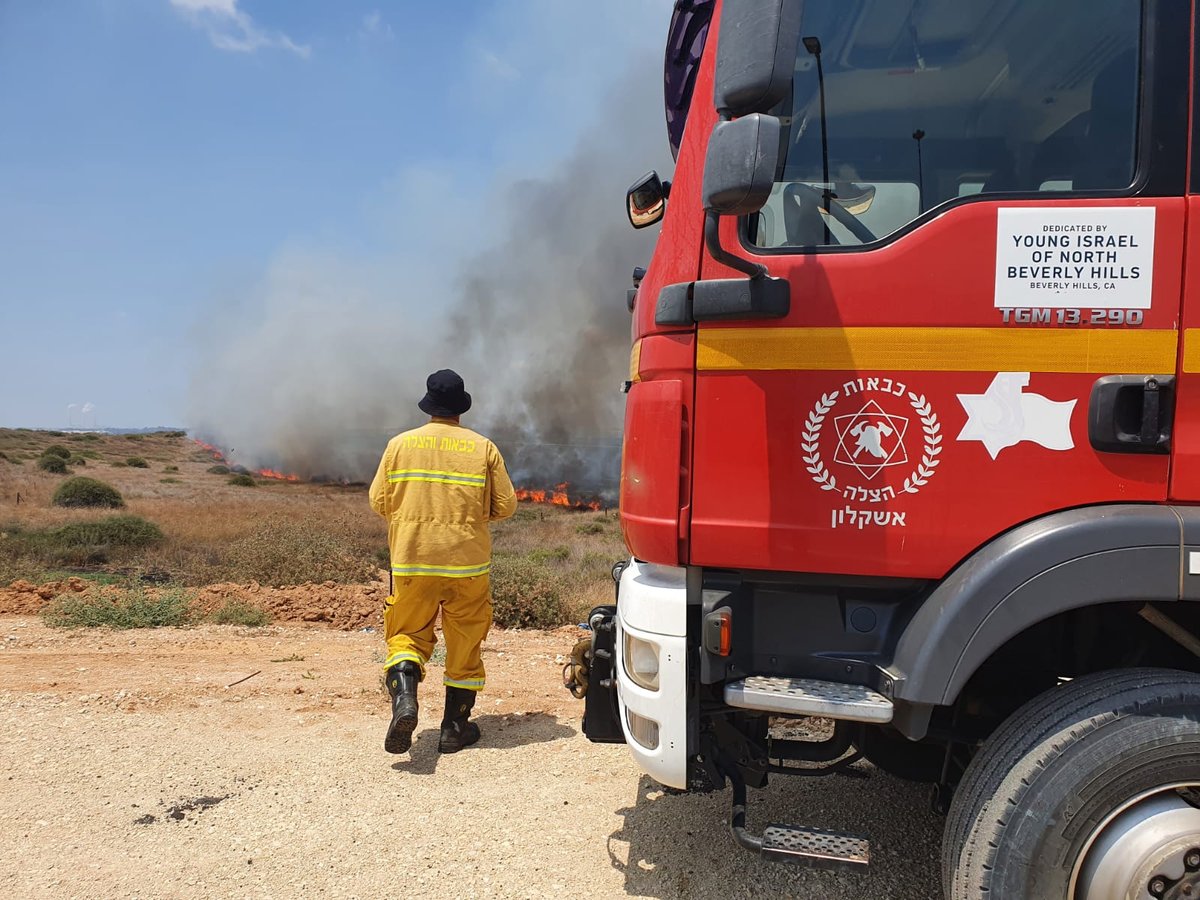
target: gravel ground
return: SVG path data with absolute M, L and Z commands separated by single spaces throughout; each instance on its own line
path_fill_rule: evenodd
M 865 778 L 791 779 L 751 795 L 751 826 L 785 820 L 870 833 L 874 866 L 868 875 L 838 875 L 767 865 L 734 846 L 726 830 L 728 795 L 667 795 L 638 773 L 623 746 L 591 745 L 578 731 L 579 706 L 559 687 L 557 655 L 569 647 L 574 633 L 495 632 L 484 650 L 490 683 L 475 712 L 485 735 L 479 746 L 450 757 L 436 754 L 441 687 L 422 692 L 422 719 L 411 754 L 390 757 L 381 750 L 387 705 L 379 680 L 379 636 L 293 626 L 251 630 L 210 626 L 145 632 L 51 632 L 33 618 L 0 618 L 0 895 L 12 897 L 380 896 L 405 892 L 427 897 L 790 897 L 829 900 L 931 900 L 939 896 L 936 856 L 941 820 L 929 811 L 927 790 L 862 767 Z M 429 686 L 441 681 L 433 667 Z

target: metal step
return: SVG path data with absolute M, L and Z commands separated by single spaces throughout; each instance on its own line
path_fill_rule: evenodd
M 752 676 L 742 680 L 725 684 L 724 700 L 730 706 L 785 714 L 819 716 L 837 719 L 881 724 L 891 722 L 893 715 L 893 705 L 890 699 L 865 686 L 808 679 L 761 676 Z
M 869 843 L 866 839 L 853 835 L 813 828 L 803 828 L 781 825 L 768 825 L 763 834 L 761 855 L 767 860 L 809 866 L 814 868 L 861 871 L 869 866 Z

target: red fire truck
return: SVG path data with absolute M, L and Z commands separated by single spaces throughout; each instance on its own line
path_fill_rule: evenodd
M 662 223 L 652 260 L 628 298 L 634 320 L 619 507 L 631 560 L 618 574 L 617 603 L 595 610 L 584 730 L 594 740 L 625 741 L 642 768 L 665 786 L 693 792 L 731 788 L 733 837 L 752 852 L 814 865 L 864 866 L 867 839 L 807 827 L 746 822 L 746 791 L 801 769 L 838 771 L 861 757 L 898 776 L 930 782 L 946 820 L 942 867 L 947 898 L 1177 898 L 1200 895 L 1200 325 L 1200 181 L 1193 3 L 1171 0 L 678 0 L 670 26 L 665 76 L 668 129 L 677 165 L 670 185 L 651 172 L 627 196 L 634 226 Z M 830 725 L 820 740 L 779 739 L 785 717 L 817 717 Z

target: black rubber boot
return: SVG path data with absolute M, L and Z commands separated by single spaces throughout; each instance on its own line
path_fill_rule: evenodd
M 445 714 L 442 721 L 438 748 L 440 753 L 454 753 L 477 742 L 480 738 L 480 730 L 477 724 L 467 721 L 476 698 L 476 691 L 448 686 L 446 690 Z
M 386 752 L 397 754 L 408 751 L 412 742 L 412 734 L 416 727 L 418 719 L 417 687 L 421 678 L 420 668 L 415 662 L 405 661 L 387 669 L 386 677 L 387 685 L 392 698 L 392 717 L 383 746 Z

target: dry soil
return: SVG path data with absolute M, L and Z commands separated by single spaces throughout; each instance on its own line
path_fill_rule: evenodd
M 438 756 L 436 726 L 441 714 L 440 669 L 432 666 L 421 696 L 421 722 L 411 754 L 390 757 L 381 748 L 388 704 L 380 685 L 378 633 L 291 624 L 252 629 L 214 626 L 131 632 L 50 630 L 34 617 L 0 617 L 0 895 L 11 897 L 419 896 L 424 897 L 784 897 L 859 900 L 924 900 L 938 897 L 936 856 L 941 820 L 928 810 L 927 791 L 861 766 L 861 778 L 790 779 L 752 796 L 750 822 L 793 821 L 870 833 L 875 861 L 870 875 L 835 875 L 766 864 L 734 846 L 727 834 L 728 795 L 667 795 L 639 773 L 623 746 L 591 745 L 578 730 L 579 705 L 559 685 L 560 656 L 573 642 L 576 632 L 494 632 L 484 651 L 490 682 L 475 711 L 484 735 L 480 745 L 453 756 Z

